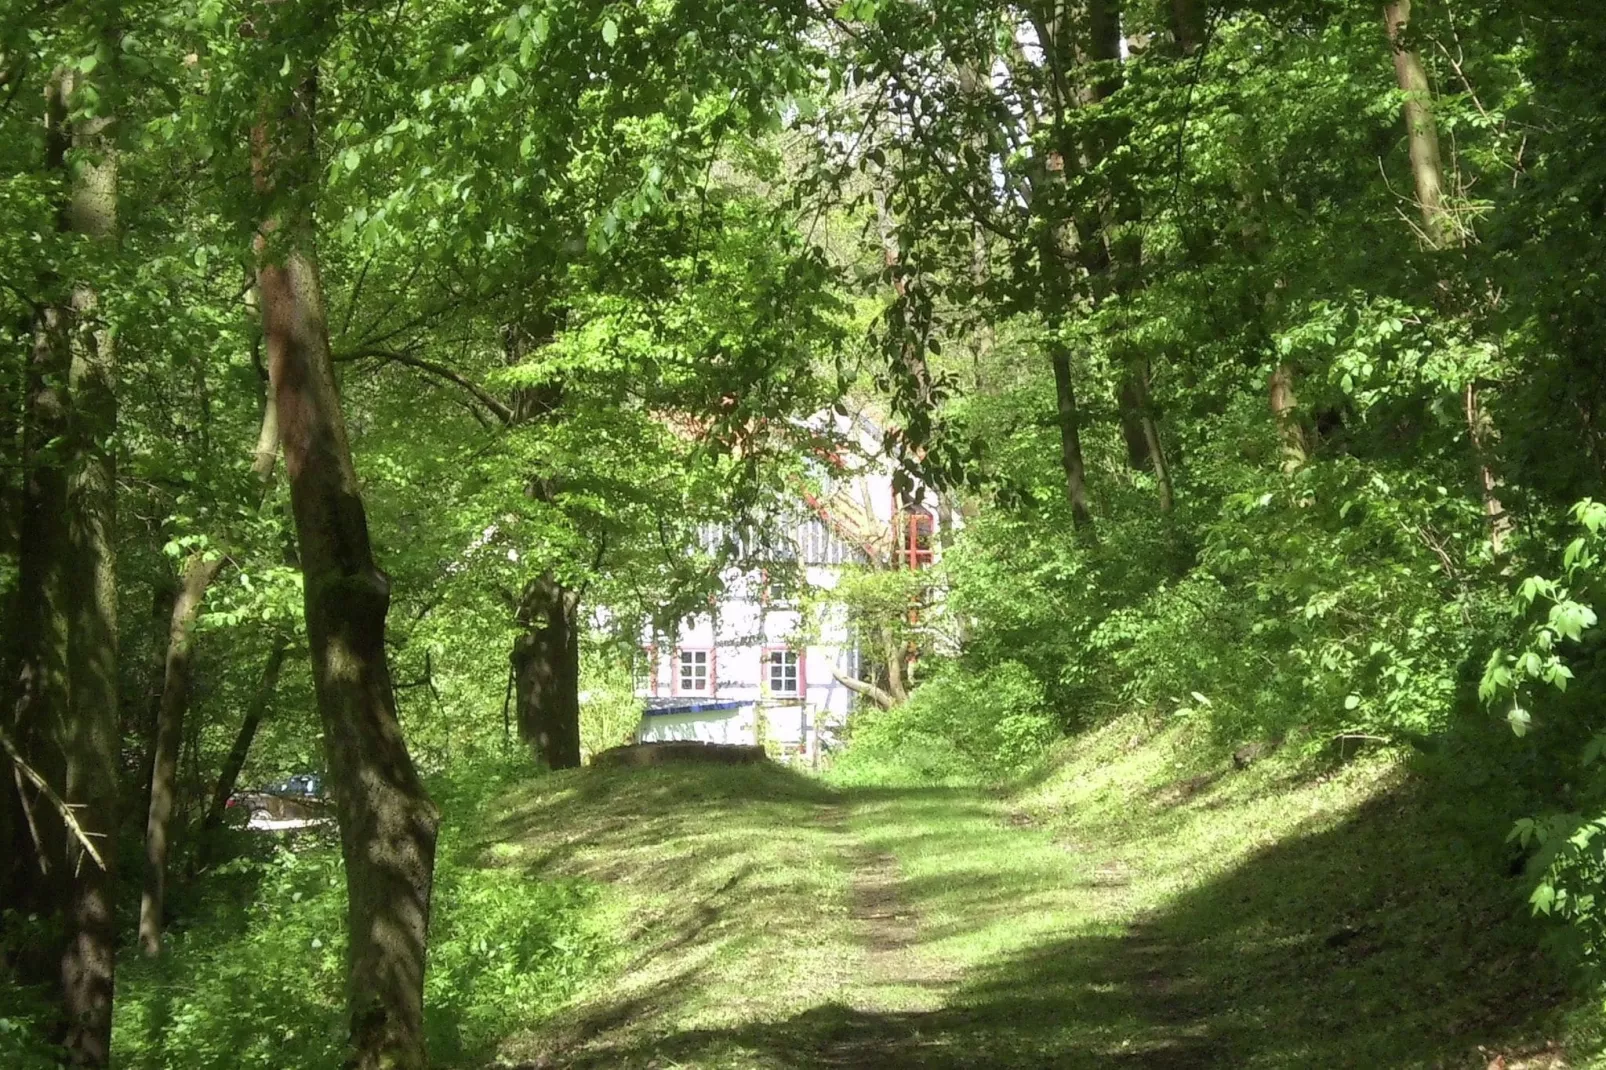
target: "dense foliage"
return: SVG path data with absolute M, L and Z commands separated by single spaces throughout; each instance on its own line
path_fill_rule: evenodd
M 374 1065 L 481 1059 L 513 1024 L 507 1008 L 556 1008 L 604 956 L 587 887 L 535 882 L 478 856 L 468 836 L 513 762 L 568 766 L 629 736 L 638 714 L 630 668 L 644 629 L 671 630 L 755 559 L 727 533 L 778 517 L 830 444 L 811 417 L 850 404 L 880 417 L 899 489 L 936 507 L 940 561 L 921 576 L 875 559 L 818 602 L 845 605 L 870 668 L 838 777 L 879 781 L 999 780 L 1025 772 L 1055 738 L 1134 710 L 1191 721 L 1222 748 L 1267 741 L 1328 761 L 1374 746 L 1420 755 L 1436 776 L 1487 781 L 1528 867 L 1535 910 L 1559 917 L 1588 962 L 1606 957 L 1606 730 L 1599 622 L 1606 543 L 1606 241 L 1606 17 L 1595 0 L 950 0 L 312 4 L 0 0 L 0 621 L 6 749 L 0 1061 L 72 1059 L 135 1066 L 336 1065 L 351 1045 Z M 423 1001 L 364 991 L 353 918 L 408 898 L 353 865 L 389 819 L 413 831 L 411 893 L 430 942 L 404 952 Z M 344 838 L 271 850 L 221 820 L 234 790 L 330 766 Z

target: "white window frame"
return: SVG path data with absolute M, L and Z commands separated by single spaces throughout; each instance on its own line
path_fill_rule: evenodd
M 765 684 L 770 694 L 777 697 L 800 697 L 803 691 L 802 658 L 800 652 L 793 648 L 773 647 L 765 650 L 764 655 Z M 784 682 L 788 674 L 789 667 L 792 681 L 790 688 L 776 686 L 777 675 Z
M 713 690 L 713 652 L 707 648 L 681 648 L 677 653 L 675 668 L 676 693 L 682 695 L 710 695 Z M 699 667 L 701 669 L 701 685 L 697 684 Z M 698 661 L 700 656 L 701 662 L 699 666 Z

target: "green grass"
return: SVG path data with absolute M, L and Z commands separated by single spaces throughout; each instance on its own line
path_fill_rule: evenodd
M 574 1067 L 1482 1067 L 1501 1052 L 1510 1068 L 1556 1065 L 1548 1045 L 1564 1045 L 1570 1067 L 1588 1064 L 1596 1007 L 1568 990 L 1558 969 L 1540 954 L 1518 881 L 1507 877 L 1495 811 L 1424 788 L 1393 756 L 1374 755 L 1324 770 L 1274 754 L 1242 770 L 1179 728 L 1157 733 L 1129 718 L 1062 747 L 1027 784 L 1007 791 L 962 786 L 834 787 L 771 768 L 685 767 L 632 772 L 582 772 L 534 782 L 511 800 L 497 827 L 500 857 L 531 872 L 603 881 L 618 919 L 619 958 L 575 1006 L 507 1042 L 505 1057 Z
M 600 882 L 609 888 L 618 949 L 610 976 L 551 1025 L 508 1038 L 503 1055 L 511 1062 L 555 1059 L 560 1066 L 645 1066 L 673 1036 L 695 1034 L 710 1038 L 698 1066 L 748 1066 L 759 1057 L 739 1034 L 753 1022 L 781 1021 L 828 1002 L 849 985 L 858 963 L 849 917 L 846 812 L 839 797 L 818 782 L 769 766 L 696 766 L 622 771 L 583 770 L 534 780 L 508 799 L 489 852 L 502 862 L 544 877 L 560 875 Z
M 1176 729 L 1153 739 L 1141 723 L 1130 718 L 1067 746 L 1031 786 L 1003 795 L 955 792 L 920 797 L 892 791 L 859 806 L 864 836 L 880 839 L 899 859 L 910 904 L 926 920 L 925 950 L 953 962 L 963 978 L 942 1010 L 920 1022 L 924 1055 L 910 1065 L 961 1066 L 985 1043 L 990 1066 L 1484 1067 L 1480 1047 L 1510 1055 L 1512 1065 L 1568 1035 L 1567 992 L 1559 972 L 1539 955 L 1517 882 L 1506 877 L 1499 836 L 1465 799 L 1433 803 L 1394 759 L 1377 755 L 1321 773 L 1274 757 L 1240 771 Z M 947 1041 L 933 1056 L 933 1034 Z
M 1242 769 L 1183 725 L 1160 730 L 1132 716 L 1062 745 L 1023 782 L 1006 789 L 954 784 L 874 783 L 868 758 L 835 783 L 767 765 L 569 771 L 496 790 L 494 778 L 441 787 L 450 822 L 442 847 L 427 999 L 432 1051 L 440 1067 L 537 1066 L 633 1070 L 776 1068 L 1189 1067 L 1486 1067 L 1500 1053 L 1508 1070 L 1558 1066 L 1552 1043 L 1575 1070 L 1592 1064 L 1602 1014 L 1544 955 L 1501 841 L 1511 804 L 1489 785 L 1461 790 L 1380 752 L 1324 767 L 1290 753 L 1269 755 Z M 180 1070 L 230 1066 L 337 1066 L 341 1052 L 339 871 L 333 852 L 314 849 L 248 867 L 207 899 L 219 909 L 187 918 L 160 964 L 129 960 L 119 978 L 118 1065 Z

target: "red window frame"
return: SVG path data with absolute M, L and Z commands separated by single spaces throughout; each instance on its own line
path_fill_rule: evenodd
M 773 697 L 802 698 L 806 696 L 807 690 L 806 667 L 806 654 L 803 648 L 787 645 L 763 646 L 761 653 L 760 680 L 765 690 Z M 772 656 L 778 653 L 795 655 L 797 668 L 797 682 L 795 691 L 787 692 L 776 692 L 771 685 L 771 674 Z
M 716 647 L 677 647 L 672 665 L 671 696 L 714 696 L 717 688 L 716 665 Z M 687 689 L 682 686 L 682 654 L 706 653 L 706 665 L 706 684 L 704 689 Z
M 900 554 L 905 567 L 917 571 L 930 567 L 934 560 L 935 518 L 928 509 L 912 509 L 903 515 L 900 533 Z

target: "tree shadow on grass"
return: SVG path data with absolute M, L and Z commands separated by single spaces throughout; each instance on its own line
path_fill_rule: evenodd
M 1578 1004 L 1557 968 L 1540 956 L 1517 882 L 1504 876 L 1498 841 L 1469 835 L 1465 810 L 1408 782 L 1361 805 L 1339 825 L 1282 840 L 1132 924 L 1089 923 L 1065 936 L 985 966 L 956 987 L 945 1005 L 933 1011 L 873 1013 L 830 1002 L 781 1021 L 618 1037 L 616 1042 L 556 1054 L 550 1065 L 580 1068 L 669 1066 L 810 1068 L 1131 1067 L 1178 1070 L 1200 1067 L 1484 1067 L 1493 1051 L 1507 1054 L 1510 1065 L 1549 1066 L 1545 1058 L 1518 1062 L 1544 1050 L 1561 1013 Z M 985 874 L 959 872 L 949 901 L 958 916 L 994 916 L 1010 907 L 1010 888 Z

